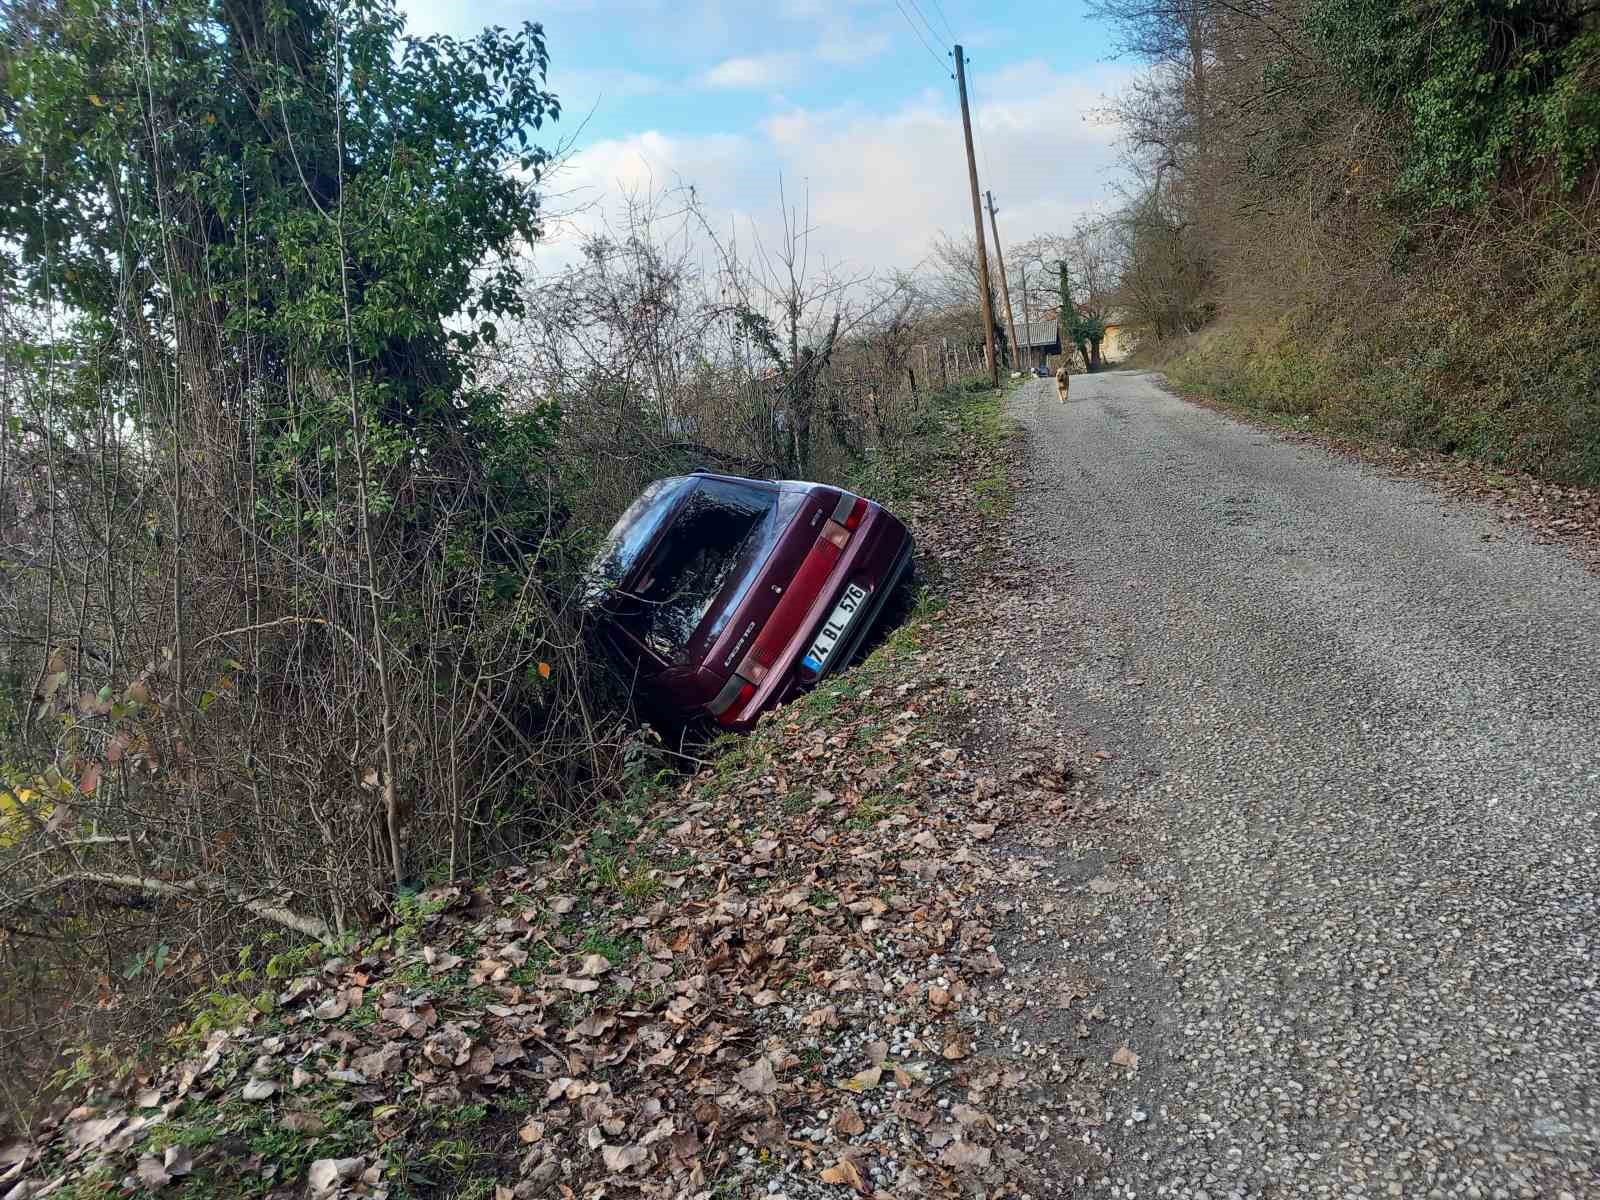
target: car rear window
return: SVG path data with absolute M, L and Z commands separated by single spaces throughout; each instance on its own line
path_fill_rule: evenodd
M 610 595 L 637 562 L 654 537 L 678 496 L 696 485 L 692 478 L 673 477 L 656 481 L 648 486 L 617 520 L 593 559 L 586 582 L 585 597 L 591 604 Z
M 632 589 L 635 602 L 626 622 L 643 643 L 670 665 L 687 662 L 689 645 L 713 606 L 720 603 L 709 635 L 720 630 L 754 578 L 778 530 L 778 492 L 772 488 L 721 480 L 698 480 L 670 524 Z

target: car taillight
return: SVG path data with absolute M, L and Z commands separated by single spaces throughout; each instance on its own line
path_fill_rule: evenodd
M 853 531 L 859 527 L 867 512 L 868 502 L 863 498 L 856 498 L 849 514 L 843 523 L 847 530 Z
M 805 621 L 811 606 L 830 576 L 841 555 L 840 548 L 849 535 L 835 523 L 830 521 L 826 524 L 836 529 L 840 540 L 836 540 L 825 530 L 804 560 L 785 593 L 752 644 L 748 657 L 768 668 L 777 664 L 781 651 L 798 632 Z M 745 670 L 742 666 L 737 669 L 742 676 Z
M 738 691 L 735 698 L 727 707 L 717 714 L 717 719 L 720 724 L 731 725 L 737 721 L 744 708 L 754 696 L 756 692 L 756 684 L 749 682 L 744 682 Z

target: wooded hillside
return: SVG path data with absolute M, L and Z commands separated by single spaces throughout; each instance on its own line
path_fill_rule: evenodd
M 1150 65 L 1141 82 L 1117 102 L 1136 165 L 1136 192 L 1116 223 L 1125 253 L 1123 289 L 1132 316 L 1167 345 L 1177 382 L 1275 412 L 1310 414 L 1335 428 L 1476 457 L 1560 479 L 1600 481 L 1600 7 L 1578 0 L 1290 0 L 1153 0 L 1105 0 L 1093 9 L 1114 26 L 1123 50 Z

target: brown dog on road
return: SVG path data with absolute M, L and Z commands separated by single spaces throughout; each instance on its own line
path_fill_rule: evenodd
M 1059 398 L 1062 403 L 1066 403 L 1068 399 L 1070 374 L 1067 366 L 1063 365 L 1058 367 L 1055 373 L 1055 380 Z

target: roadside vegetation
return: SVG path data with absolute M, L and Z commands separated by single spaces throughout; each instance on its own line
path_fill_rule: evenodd
M 949 583 L 985 568 L 982 533 L 1009 499 L 1001 393 L 955 385 L 936 393 L 915 430 L 874 465 L 913 522 L 929 569 L 910 615 L 859 664 L 766 718 L 751 736 L 717 739 L 689 766 L 632 742 L 613 794 L 522 861 L 435 883 L 402 897 L 334 944 L 261 926 L 238 942 L 233 963 L 179 1003 L 171 1025 L 131 1056 L 87 1043 L 56 1078 L 60 1098 L 35 1115 L 30 1138 L 0 1147 L 0 1180 L 59 1196 L 384 1196 L 392 1199 L 534 1197 L 624 1187 L 654 1194 L 901 1185 L 940 1195 L 1014 1174 L 1017 1162 L 981 1095 L 1005 1073 L 982 1053 L 978 998 L 999 969 L 968 909 L 967 846 L 994 837 L 1010 801 L 968 766 L 960 741 L 970 701 L 933 655 Z
M 859 483 L 915 507 L 914 449 L 944 420 L 982 345 L 976 293 L 928 280 L 817 267 L 804 196 L 778 195 L 783 234 L 753 262 L 712 230 L 691 189 L 623 198 L 566 269 L 536 272 L 527 251 L 557 220 L 560 100 L 544 82 L 552 49 L 537 24 L 463 40 L 410 38 L 390 2 L 193 3 L 14 6 L 0 23 L 0 864 L 0 1103 L 20 1122 L 63 1061 L 139 1061 L 195 1022 L 194 996 L 221 995 L 216 1026 L 238 1017 L 238 980 L 279 979 L 296 947 L 345 955 L 432 887 L 536 857 L 628 799 L 661 754 L 589 641 L 578 599 L 590 549 L 647 480 L 694 467 Z
M 1574 0 L 1532 4 L 1417 0 L 1378 6 L 1356 0 L 1303 0 L 1287 5 L 1106 0 L 1093 6 L 1117 33 L 1124 51 L 1150 68 L 1114 107 L 1127 133 L 1135 181 L 1124 209 L 1104 224 L 1116 247 L 1119 305 L 1144 339 L 1143 358 L 1163 365 L 1178 385 L 1253 410 L 1298 417 L 1337 432 L 1465 457 L 1566 482 L 1600 483 L 1600 36 L 1600 11 Z

